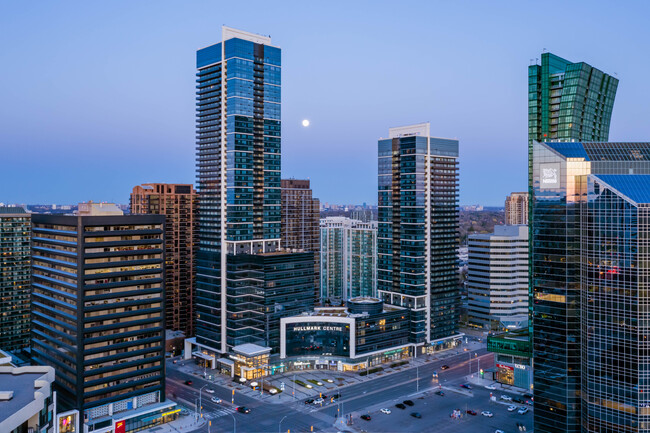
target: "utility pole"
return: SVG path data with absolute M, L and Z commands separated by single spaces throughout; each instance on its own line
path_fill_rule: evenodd
M 419 392 L 419 366 L 420 365 L 416 366 L 416 392 Z

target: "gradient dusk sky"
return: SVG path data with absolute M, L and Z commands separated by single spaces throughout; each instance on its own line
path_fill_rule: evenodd
M 326 203 L 377 203 L 377 139 L 388 135 L 388 127 L 430 121 L 433 136 L 460 139 L 460 204 L 502 205 L 507 193 L 526 190 L 527 156 L 527 66 L 546 49 L 573 62 L 584 61 L 620 79 L 610 130 L 610 141 L 650 141 L 650 79 L 648 2 L 572 1 L 325 1 L 321 2 L 249 1 L 40 1 L 4 2 L 0 8 L 0 144 L 0 202 L 64 204 L 90 200 L 126 203 L 132 187 L 143 182 L 194 182 L 195 50 L 220 41 L 222 25 L 267 35 L 282 49 L 283 177 L 311 178 L 314 195 Z M 301 126 L 303 118 L 312 121 L 308 129 Z

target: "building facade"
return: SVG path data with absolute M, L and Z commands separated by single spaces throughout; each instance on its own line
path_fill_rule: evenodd
M 74 410 L 87 430 L 102 433 L 118 433 L 117 424 L 126 423 L 125 433 L 173 419 L 175 403 L 165 402 L 164 327 L 164 216 L 158 215 L 91 215 L 81 216 L 32 215 L 32 266 L 31 351 L 33 363 L 55 367 L 58 410 Z
M 0 349 L 11 351 L 18 351 L 29 347 L 29 336 L 30 322 L 29 318 L 30 302 L 30 250 L 31 228 L 30 214 L 20 207 L 0 207 Z
M 308 310 L 314 302 L 314 252 L 283 251 L 281 245 L 281 132 L 280 107 L 281 75 L 281 49 L 272 45 L 269 37 L 222 27 L 222 42 L 197 51 L 197 157 L 198 235 L 196 301 L 196 338 L 186 340 L 185 358 L 193 356 L 215 368 L 217 359 L 244 344 L 274 344 L 275 330 L 268 335 L 266 329 L 276 329 L 281 314 L 296 314 L 294 307 L 306 297 L 312 299 L 301 304 Z M 307 293 L 289 296 L 276 296 L 280 291 L 276 277 Z M 308 258 L 311 266 L 304 266 Z
M 153 183 L 135 186 L 130 197 L 130 208 L 131 214 L 159 214 L 165 216 L 165 295 L 166 299 L 165 328 L 175 331 L 181 331 L 188 337 L 194 336 L 194 301 L 195 267 L 194 261 L 196 244 L 196 192 L 191 184 L 170 184 Z
M 587 200 L 583 201 L 580 221 L 581 331 L 581 374 L 582 426 L 584 432 L 650 432 L 650 372 L 647 367 L 650 363 L 650 344 L 646 341 L 650 330 L 650 313 L 647 283 L 650 277 L 650 258 L 647 245 L 650 233 L 650 175 L 628 174 L 590 175 L 587 179 Z
M 524 225 L 496 225 L 492 234 L 476 234 L 468 236 L 469 255 L 467 284 L 468 292 L 468 316 L 470 325 L 493 331 L 510 330 L 527 327 L 528 317 L 528 227 Z
M 529 201 L 529 194 L 526 192 L 513 192 L 505 199 L 505 225 L 528 225 Z
M 334 303 L 357 297 L 376 297 L 377 247 L 377 221 L 364 222 L 343 217 L 328 217 L 320 220 L 321 244 L 321 299 Z
M 312 192 L 309 180 L 289 179 L 281 179 L 282 193 L 281 243 L 283 249 L 293 249 L 314 252 L 315 296 L 318 300 L 320 296 L 320 231 L 319 227 L 320 217 L 320 201 L 312 196 Z
M 379 139 L 378 180 L 379 189 L 378 206 L 378 255 L 377 286 L 378 296 L 387 304 L 410 309 L 411 329 L 410 341 L 424 349 L 445 342 L 457 335 L 458 330 L 460 297 L 458 285 L 457 260 L 459 215 L 458 210 L 458 140 L 431 138 L 429 123 L 390 129 L 389 139 Z
M 650 174 L 650 143 L 623 143 L 535 142 L 533 160 L 534 197 L 531 218 L 534 225 L 531 247 L 531 270 L 533 299 L 532 336 L 534 362 L 535 430 L 581 432 L 581 419 L 582 359 L 585 348 L 580 346 L 581 332 L 586 319 L 582 314 L 585 287 L 581 284 L 581 242 L 580 238 L 581 206 L 588 197 L 588 175 Z

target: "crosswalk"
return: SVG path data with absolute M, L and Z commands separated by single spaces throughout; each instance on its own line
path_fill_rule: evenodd
M 209 420 L 216 419 L 226 415 L 235 413 L 236 411 L 234 407 L 220 407 L 216 409 L 211 409 L 207 411 L 204 410 L 204 418 L 208 419 Z

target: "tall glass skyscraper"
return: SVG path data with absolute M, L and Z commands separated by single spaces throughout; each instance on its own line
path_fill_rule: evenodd
M 581 214 L 582 203 L 591 198 L 588 192 L 588 175 L 639 174 L 650 174 L 650 143 L 621 143 L 535 142 L 533 146 L 533 168 L 534 194 L 532 217 L 534 222 L 531 261 L 533 304 L 533 328 L 532 337 L 534 362 L 535 430 L 545 432 L 581 432 L 581 382 L 587 373 L 583 371 L 585 348 L 581 343 L 581 323 L 584 330 L 586 318 L 581 313 L 586 288 L 581 282 L 581 247 L 580 232 L 585 216 Z M 619 247 L 603 245 L 606 249 Z M 612 218 L 619 218 L 612 213 Z
M 269 37 L 222 27 L 222 42 L 197 51 L 197 151 L 198 235 L 196 305 L 196 340 L 190 342 L 199 347 L 199 357 L 211 362 L 214 369 L 217 355 L 229 352 L 235 346 L 244 344 L 271 345 L 276 339 L 266 331 L 274 327 L 281 316 L 297 314 L 312 307 L 315 299 L 313 253 L 281 252 L 281 123 L 280 119 L 281 75 L 281 50 L 271 45 Z M 277 282 L 302 292 L 289 298 L 280 294 Z M 311 271 L 303 266 L 308 255 L 312 262 Z M 305 289 L 310 294 L 303 296 Z
M 378 226 L 377 245 L 378 253 L 377 288 L 379 297 L 387 304 L 410 308 L 411 312 L 410 342 L 418 346 L 426 346 L 442 344 L 457 333 L 459 314 L 459 298 L 457 264 L 458 230 L 458 140 L 431 138 L 429 122 L 415 125 L 389 129 L 389 138 L 378 140 Z

